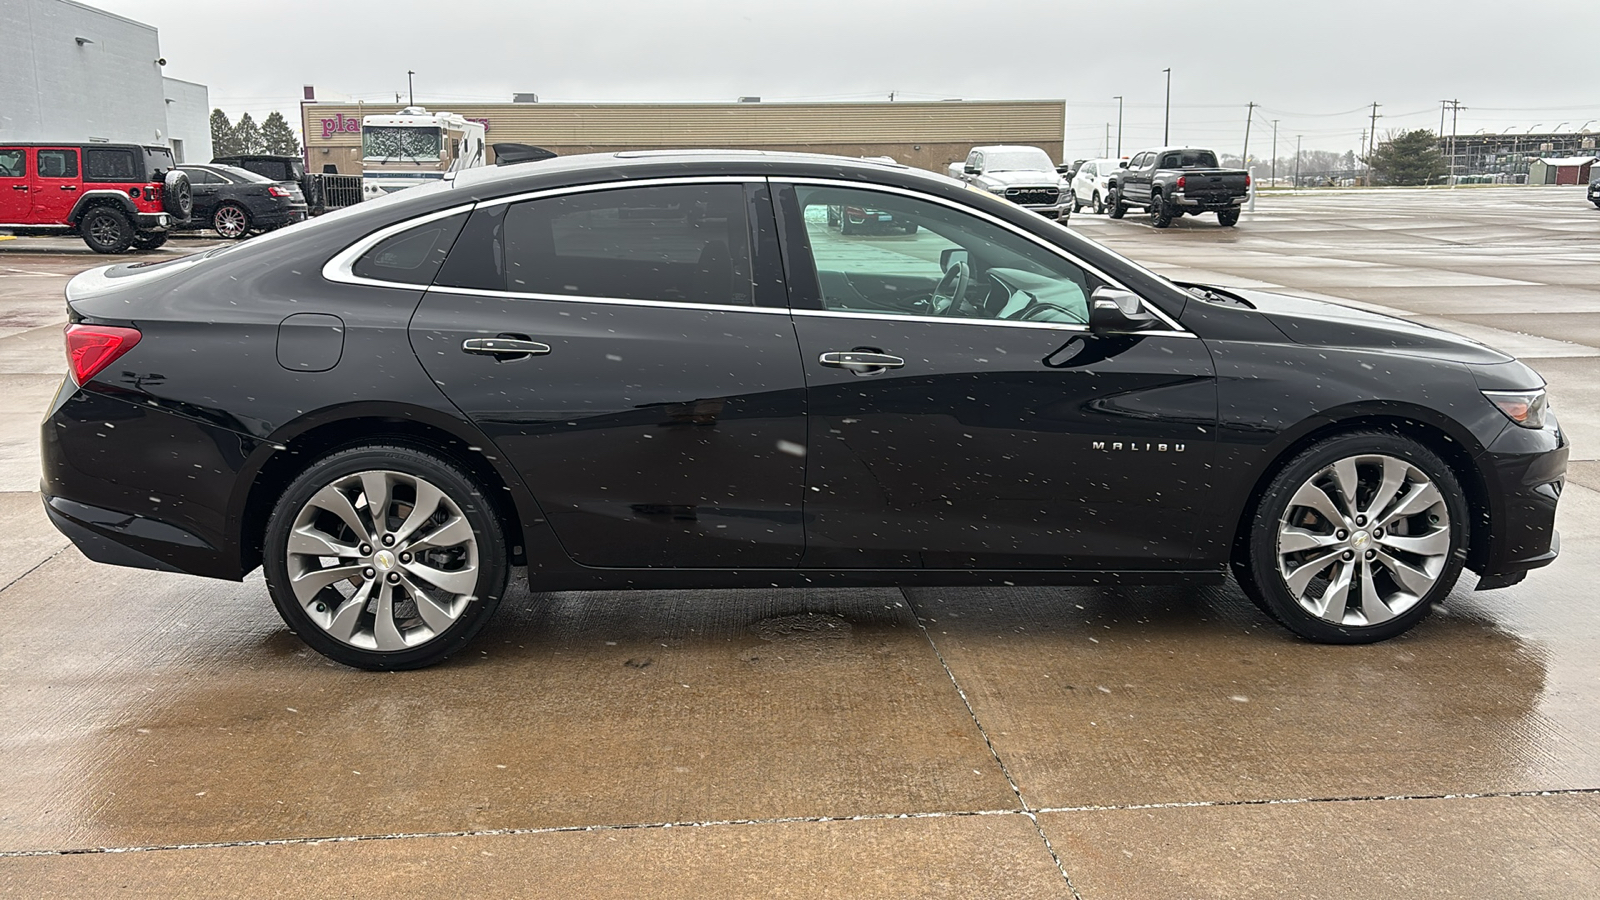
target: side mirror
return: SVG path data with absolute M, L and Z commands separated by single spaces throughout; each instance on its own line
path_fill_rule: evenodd
M 1098 335 L 1114 335 L 1138 333 L 1156 326 L 1159 322 L 1153 314 L 1145 310 L 1138 296 L 1128 291 L 1106 287 L 1098 287 L 1091 293 L 1088 325 L 1091 333 Z
M 1123 159 L 1118 161 L 1118 167 L 1121 169 L 1127 169 L 1129 166 L 1129 159 Z
M 969 263 L 970 254 L 966 249 L 958 248 L 947 248 L 941 251 L 939 262 L 941 271 L 947 273 L 958 263 Z
M 982 171 L 980 167 L 970 162 L 969 162 L 964 165 L 963 170 L 966 174 L 973 175 L 979 175 Z

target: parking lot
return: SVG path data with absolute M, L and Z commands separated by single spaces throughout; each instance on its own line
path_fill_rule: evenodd
M 0 241 L 0 513 L 10 532 L 0 546 L 0 607 L 9 623 L 1 655 L 0 896 L 657 896 L 1311 897 L 1588 896 L 1600 879 L 1600 622 L 1591 581 L 1600 574 L 1600 213 L 1572 189 L 1465 188 L 1265 195 L 1235 229 L 1187 217 L 1158 232 L 1137 211 L 1120 221 L 1080 213 L 1072 228 L 1171 277 L 1332 299 L 1457 331 L 1522 357 L 1549 379 L 1554 408 L 1575 446 L 1560 512 L 1562 558 L 1511 589 L 1475 594 L 1468 574 L 1440 612 L 1405 637 L 1366 647 L 1299 642 L 1258 611 L 1234 588 L 1003 588 L 534 593 L 518 586 L 465 656 L 424 671 L 376 675 L 335 666 L 285 631 L 257 572 L 239 584 L 90 564 L 48 524 L 38 502 L 38 422 L 63 374 L 61 289 L 71 274 L 105 262 L 67 239 Z M 160 253 L 183 253 L 203 244 L 179 240 Z M 884 251 L 916 240 L 885 235 Z

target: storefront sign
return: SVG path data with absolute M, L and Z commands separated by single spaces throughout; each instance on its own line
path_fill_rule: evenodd
M 330 139 L 336 134 L 344 133 L 359 134 L 361 129 L 361 118 L 356 116 L 347 117 L 341 113 L 333 117 L 320 119 L 321 132 L 324 140 Z M 490 121 L 486 118 L 467 118 L 466 120 L 484 125 L 485 133 L 490 129 Z

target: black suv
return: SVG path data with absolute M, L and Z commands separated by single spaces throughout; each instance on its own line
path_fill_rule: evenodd
M 192 193 L 188 177 L 176 169 L 170 149 L 164 147 L 101 143 L 0 143 L 0 228 L 19 234 L 79 233 L 91 249 L 101 253 L 122 253 L 132 248 L 147 250 L 161 246 L 174 226 L 188 220 L 192 210 Z

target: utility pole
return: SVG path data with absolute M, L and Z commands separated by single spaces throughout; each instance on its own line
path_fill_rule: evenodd
M 1247 106 L 1247 120 L 1244 141 L 1244 146 L 1242 160 L 1242 165 L 1248 169 L 1248 145 L 1251 123 L 1253 119 L 1253 109 L 1255 105 L 1251 100 Z
M 1376 143 L 1376 120 L 1379 116 L 1377 111 L 1380 105 L 1375 101 L 1372 105 L 1371 122 L 1371 127 L 1368 133 L 1367 168 L 1367 180 L 1368 186 L 1372 186 L 1373 182 L 1372 167 L 1371 163 Z
M 1301 143 L 1302 135 L 1296 135 L 1296 149 L 1294 175 L 1294 185 L 1297 190 L 1300 186 L 1300 171 L 1301 149 Z
M 416 73 L 412 70 L 408 70 L 408 90 L 409 104 L 407 105 L 415 106 L 413 82 L 413 77 Z
M 1279 120 L 1275 119 L 1271 121 L 1273 125 L 1272 150 L 1271 173 L 1271 181 L 1274 187 L 1276 187 L 1276 149 L 1277 133 Z
M 1164 125 L 1163 140 L 1163 146 L 1170 145 L 1170 107 L 1171 85 L 1171 67 L 1162 70 L 1166 73 L 1166 95 Z M 1120 155 L 1120 145 L 1119 147 L 1119 157 Z
M 1123 108 L 1123 96 L 1119 95 L 1113 98 L 1118 101 L 1119 106 L 1117 124 L 1117 149 L 1116 158 L 1121 158 L 1122 142 Z M 1111 155 L 1108 152 L 1107 156 Z
M 1457 128 L 1458 116 L 1460 110 L 1465 108 L 1460 103 L 1458 99 L 1453 99 L 1449 101 L 1451 112 L 1451 134 L 1449 144 L 1450 155 L 1449 160 L 1449 171 L 1451 187 L 1456 185 Z
M 1105 126 L 1105 156 L 1109 157 L 1110 153 L 1110 132 L 1111 126 L 1108 121 Z

